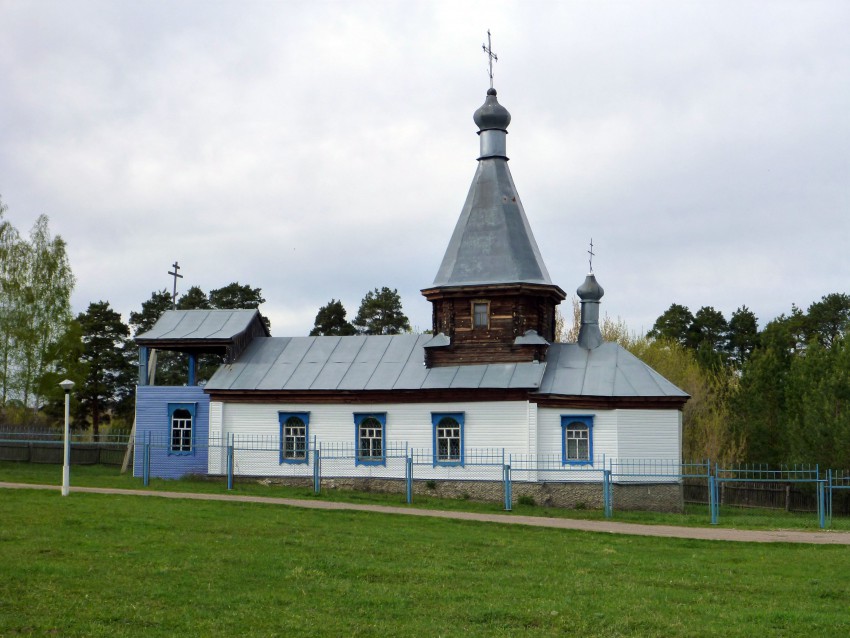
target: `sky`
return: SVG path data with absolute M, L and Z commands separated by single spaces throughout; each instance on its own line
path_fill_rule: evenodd
M 25 234 L 40 214 L 49 216 L 51 230 L 65 239 L 77 283 L 71 300 L 75 314 L 104 299 L 127 319 L 155 290 L 172 289 L 171 264 L 180 262 L 179 294 L 195 284 L 207 292 L 235 281 L 261 288 L 274 337 L 309 333 L 320 305 L 340 298 L 353 319 L 364 293 L 379 286 L 397 289 L 414 330 L 431 328 L 430 304 L 419 294 L 435 277 L 476 168 L 478 141 L 471 114 L 483 103 L 489 80 L 483 45 L 490 29 L 499 102 L 513 114 L 507 141 L 511 173 L 553 282 L 572 295 L 588 271 L 587 250 L 594 241 L 593 270 L 605 291 L 601 311 L 642 333 L 672 304 L 720 309 L 726 317 L 745 304 L 764 322 L 835 292 L 850 293 L 850 3 L 845 1 L 682 1 L 344 2 L 0 0 L 0 190 L 8 221 Z

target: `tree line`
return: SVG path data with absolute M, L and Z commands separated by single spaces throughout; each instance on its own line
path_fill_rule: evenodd
M 744 305 L 727 317 L 709 305 L 692 312 L 685 306 L 673 303 L 644 336 L 630 332 L 624 322 L 604 316 L 600 326 L 605 340 L 618 342 L 691 396 L 683 413 L 683 456 L 687 459 L 709 459 L 723 463 L 743 462 L 776 464 L 817 463 L 824 467 L 850 469 L 850 295 L 832 292 L 804 309 L 794 306 L 759 329 L 756 315 Z M 575 341 L 579 324 L 579 301 L 573 300 L 572 323 L 561 318 L 559 335 L 563 341 Z
M 633 334 L 622 321 L 603 317 L 600 324 L 604 340 L 618 342 L 691 396 L 683 413 L 683 454 L 686 459 L 707 458 L 721 462 L 816 463 L 837 468 L 850 468 L 850 295 L 833 292 L 803 310 L 795 306 L 759 329 L 757 316 L 744 305 L 727 317 L 709 305 L 694 312 L 674 302 L 644 335 Z M 156 291 L 125 322 L 107 301 L 91 302 L 86 310 L 73 317 L 69 300 L 75 282 L 63 238 L 51 236 L 48 217 L 38 217 L 28 236 L 22 236 L 4 216 L 6 209 L 0 199 L 0 409 L 4 420 L 61 419 L 64 407 L 59 381 L 67 377 L 74 381 L 76 427 L 91 427 L 96 434 L 105 421 L 116 418 L 127 423 L 132 419 L 139 353 L 130 337 L 150 329 L 174 301 L 166 290 Z M 412 330 L 397 291 L 383 286 L 367 292 L 351 322 L 341 301 L 332 299 L 318 310 L 310 335 L 397 334 Z M 176 300 L 177 309 L 219 309 L 258 308 L 264 301 L 261 289 L 235 282 L 208 293 L 194 285 Z M 187 383 L 187 355 L 159 352 L 155 382 L 166 386 Z M 579 324 L 579 303 L 574 298 L 571 321 L 558 314 L 557 330 L 560 341 L 576 341 Z M 199 360 L 198 380 L 208 379 L 221 362 L 216 355 L 206 355 Z

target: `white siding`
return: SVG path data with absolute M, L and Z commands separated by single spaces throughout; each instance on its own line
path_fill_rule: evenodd
M 538 413 L 538 455 L 543 456 L 553 456 L 562 457 L 562 436 L 561 417 L 569 415 L 574 416 L 593 416 L 592 442 L 594 459 L 609 458 L 617 455 L 617 411 L 607 410 L 589 410 L 570 408 L 539 408 Z
M 464 412 L 464 450 L 487 448 L 505 450 L 505 454 L 529 454 L 529 404 L 525 401 L 507 402 L 380 404 L 287 404 L 225 403 L 222 410 L 221 437 L 235 434 L 237 441 L 266 438 L 270 441 L 279 441 L 280 428 L 278 414 L 282 412 L 309 412 L 308 435 L 312 445 L 314 439 L 326 450 L 336 445 L 353 449 L 355 442 L 354 414 L 366 412 L 386 413 L 386 448 L 403 447 L 431 452 L 433 444 L 432 412 Z M 309 464 L 281 464 L 277 448 L 251 454 L 237 452 L 235 462 L 237 474 L 303 476 L 312 475 L 312 457 Z M 404 476 L 403 462 L 397 463 L 388 458 L 387 467 L 353 466 L 351 461 L 323 461 L 322 474 L 357 476 L 384 476 L 388 474 Z M 458 479 L 458 468 L 419 466 L 415 472 L 418 477 L 437 478 L 448 472 Z M 492 472 L 488 469 L 467 467 L 464 472 L 474 478 L 501 478 L 501 467 Z M 471 459 L 467 457 L 467 465 L 471 465 Z
M 682 413 L 678 410 L 617 410 L 619 443 L 618 458 L 623 459 L 662 459 L 680 462 L 681 456 L 680 420 Z

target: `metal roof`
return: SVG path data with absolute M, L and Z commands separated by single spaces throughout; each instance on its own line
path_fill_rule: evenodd
M 542 394 L 608 397 L 675 397 L 688 398 L 687 394 L 617 343 L 606 342 L 593 349 L 586 349 L 575 343 L 564 343 L 554 344 L 548 348 L 546 373 L 538 390 Z
M 666 380 L 617 344 L 607 343 L 590 352 L 574 344 L 554 344 L 549 346 L 547 363 L 504 363 L 426 368 L 424 364 L 424 346 L 432 335 L 403 335 L 256 338 L 233 364 L 221 366 L 205 386 L 208 391 L 375 391 L 443 389 L 525 389 L 543 394 L 578 396 L 663 397 L 688 397 L 685 393 Z
M 433 285 L 437 287 L 514 283 L 552 284 L 518 195 L 505 156 L 486 151 L 494 131 L 481 130 L 482 154 L 466 200 Z M 497 118 L 503 126 L 506 112 L 497 102 L 495 92 L 488 94 L 486 106 L 498 106 L 505 112 Z M 502 144 L 505 133 L 500 131 L 498 145 Z
M 200 340 L 221 341 L 231 341 L 248 329 L 256 316 L 260 315 L 257 309 L 237 309 L 235 310 L 170 310 L 163 313 L 151 330 L 136 336 L 135 340 L 143 345 L 153 341 L 167 341 L 171 342 L 179 340 L 196 341 Z
M 546 365 L 535 363 L 506 363 L 430 368 L 424 367 L 424 345 L 432 335 L 400 335 L 302 337 L 284 338 L 256 338 L 233 364 L 222 366 L 207 383 L 206 390 L 250 390 L 329 391 L 448 389 L 457 388 L 535 389 L 540 385 Z

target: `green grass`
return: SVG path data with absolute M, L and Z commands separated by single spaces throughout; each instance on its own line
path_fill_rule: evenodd
M 250 503 L 189 501 L 75 493 L 64 499 L 56 491 L 0 490 L 0 634 L 4 636 L 421 636 L 789 636 L 842 636 L 850 632 L 847 601 L 850 596 L 850 552 L 839 546 L 734 543 L 648 538 L 345 511 L 318 511 Z
M 323 489 L 321 494 L 315 495 L 311 487 L 292 487 L 265 485 L 253 481 L 237 480 L 232 491 L 227 491 L 224 479 L 216 478 L 191 477 L 179 480 L 151 479 L 149 487 L 145 488 L 141 479 L 128 474 L 121 475 L 117 467 L 92 465 L 71 467 L 71 486 L 106 487 L 163 491 L 231 494 L 400 506 L 406 507 L 490 513 L 503 513 L 502 503 L 482 503 L 464 499 L 449 499 L 415 494 L 413 505 L 406 505 L 403 494 L 387 494 L 371 492 Z M 816 513 L 789 513 L 779 510 L 765 510 L 724 507 L 721 511 L 718 527 L 737 529 L 785 529 L 818 530 Z M 615 503 L 614 520 L 626 522 L 703 527 L 710 525 L 708 509 L 706 505 L 687 505 L 684 514 L 618 511 Z M 62 468 L 56 465 L 12 462 L 0 462 L 0 481 L 49 484 L 60 485 Z M 589 520 L 604 520 L 603 511 L 598 509 L 573 510 L 518 503 L 514 503 L 512 510 L 513 515 L 540 516 Z M 841 531 L 850 530 L 850 517 L 835 517 L 830 528 Z

